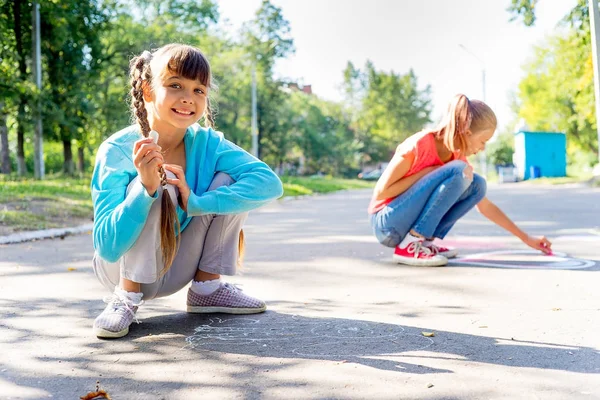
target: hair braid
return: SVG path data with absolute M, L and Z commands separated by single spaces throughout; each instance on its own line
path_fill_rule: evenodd
M 215 126 L 214 111 L 211 105 L 210 99 L 208 96 L 206 99 L 207 103 L 205 115 L 205 125 L 208 127 L 214 128 Z
M 152 86 L 152 76 L 150 66 L 150 62 L 152 57 L 151 53 L 145 51 L 142 55 L 133 59 L 131 63 L 131 87 L 132 109 L 143 136 L 147 138 L 151 130 L 145 105 L 144 96 L 144 88 Z M 179 245 L 179 237 L 176 235 L 175 230 L 180 231 L 180 226 L 174 205 L 170 198 L 168 191 L 163 190 L 161 202 L 162 211 L 161 214 L 161 245 L 164 267 L 160 274 L 161 276 L 168 271 L 176 255 Z M 161 165 L 157 170 L 161 180 L 160 184 L 165 188 L 167 181 L 167 177 L 164 169 Z

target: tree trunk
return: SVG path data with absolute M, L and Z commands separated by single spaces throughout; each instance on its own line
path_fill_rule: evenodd
M 8 136 L 7 117 L 3 110 L 4 104 L 0 102 L 0 173 L 6 174 L 10 174 L 11 170 L 9 149 Z
M 24 147 L 24 130 L 25 108 L 25 103 L 22 98 L 18 108 L 17 127 L 17 167 L 18 175 L 22 176 L 26 175 L 27 171 L 25 162 Z
M 85 166 L 84 153 L 84 149 L 83 145 L 79 145 L 77 150 L 78 152 L 78 170 L 82 175 L 85 171 Z
M 17 0 L 13 2 L 14 28 L 19 67 L 19 80 L 26 80 L 26 56 L 23 49 L 23 40 L 21 18 L 21 6 L 23 2 L 22 0 Z M 21 177 L 27 173 L 26 169 L 24 151 L 24 132 L 25 110 L 26 99 L 23 94 L 19 94 L 19 104 L 17 122 L 17 167 L 18 173 Z
M 64 173 L 69 175 L 73 175 L 74 171 L 74 168 L 71 139 L 67 140 L 63 140 L 63 150 L 64 160 L 63 169 Z

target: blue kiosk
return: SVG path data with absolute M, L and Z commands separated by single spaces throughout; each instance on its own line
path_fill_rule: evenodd
M 552 132 L 537 132 L 526 130 L 519 130 L 515 134 L 513 162 L 517 169 L 519 178 L 523 180 L 533 179 L 541 177 L 562 177 L 566 176 L 566 136 L 564 133 Z

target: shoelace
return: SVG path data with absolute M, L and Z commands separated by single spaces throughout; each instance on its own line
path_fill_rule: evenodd
M 433 251 L 428 248 L 423 246 L 422 242 L 418 241 L 417 241 L 410 243 L 408 247 L 407 246 L 407 251 L 412 252 L 414 252 L 414 258 L 418 258 L 421 252 L 424 256 L 429 256 L 433 255 Z
M 239 292 L 243 291 L 241 288 L 236 285 L 229 283 L 223 283 L 223 286 L 228 290 L 234 292 Z
M 105 296 L 103 299 L 104 302 L 108 304 L 112 304 L 114 312 L 123 308 L 129 312 L 133 317 L 136 323 L 141 323 L 137 317 L 133 308 L 141 306 L 144 302 L 144 300 L 141 300 L 137 303 L 135 303 L 128 298 L 124 296 L 120 296 L 114 293 L 109 296 Z
M 433 254 L 433 255 L 437 255 L 440 251 L 440 248 L 435 245 L 436 244 L 431 243 L 430 245 L 426 246 Z

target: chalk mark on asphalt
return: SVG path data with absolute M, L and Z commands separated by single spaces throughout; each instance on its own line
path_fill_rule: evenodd
M 417 334 L 407 333 L 403 327 L 393 324 L 363 321 L 328 320 L 296 316 L 289 318 L 270 320 L 267 314 L 266 318 L 260 319 L 239 317 L 227 319 L 215 317 L 195 329 L 195 334 L 186 338 L 189 347 L 193 348 L 200 347 L 211 350 L 237 352 L 262 353 L 267 356 L 282 357 L 299 356 L 315 358 L 331 358 L 390 355 L 408 351 L 416 351 L 426 349 L 434 343 L 434 339 Z
M 546 269 L 567 270 L 584 269 L 589 268 L 595 265 L 596 261 L 568 257 L 567 254 L 556 252 L 549 256 L 543 255 L 538 251 L 532 250 L 503 250 L 499 251 L 495 251 L 472 254 L 448 261 L 450 265 L 461 266 L 478 266 L 496 268 L 519 269 Z

